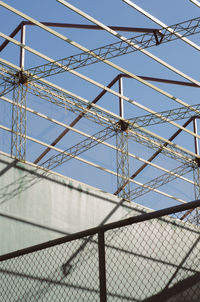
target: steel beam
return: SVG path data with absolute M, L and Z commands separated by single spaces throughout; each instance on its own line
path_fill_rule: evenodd
M 70 157 L 74 158 L 80 161 L 93 167 L 101 170 L 107 173 L 111 174 L 115 176 L 124 177 L 120 175 L 119 175 L 115 172 L 99 165 L 84 159 L 74 155 L 70 153 L 67 153 L 64 151 L 56 147 L 52 146 L 49 145 L 43 142 L 28 136 L 26 136 L 26 139 L 50 148 L 58 152 L 62 153 L 66 153 L 66 155 Z M 184 203 L 186 203 L 187 202 L 179 198 L 174 197 L 174 196 L 154 188 L 152 188 L 153 191 L 164 196 L 175 200 Z M 12 132 L 12 129 L 10 129 L 7 127 L 0 125 L 0 128 L 6 131 L 11 132 Z M 137 184 L 135 185 L 143 186 L 143 184 L 137 181 L 130 179 L 130 182 Z M 5 190 L 1 192 L 0 196 L 1 194 L 3 197 L 6 193 L 7 195 L 7 187 L 5 187 Z M 14 190 L 12 192 L 12 197 L 14 192 L 15 191 L 18 195 L 19 193 L 19 189 L 17 186 L 17 190 L 15 187 Z M 26 185 L 30 186 L 30 180 L 27 179 Z M 46 173 L 50 170 L 44 169 L 45 173 Z M 20 133 L 16 133 L 16 134 L 21 135 Z M 15 186 L 16 188 L 16 184 L 15 182 Z M 25 189 L 25 187 L 22 188 Z
M 22 71 L 24 70 L 25 60 L 25 49 L 22 47 L 20 47 L 20 61 L 19 65 Z M 21 28 L 21 44 L 25 45 L 25 38 L 26 28 L 24 24 L 23 24 Z
M 200 196 L 200 186 L 199 188 L 200 182 L 200 162 L 199 165 L 198 164 L 196 168 L 195 166 L 193 170 L 194 186 L 194 195 L 196 201 Z M 190 214 L 187 219 L 187 220 L 192 222 L 196 224 L 197 225 L 199 225 L 200 221 L 200 209 L 198 208 L 196 208 L 192 213 L 188 213 Z M 199 154 L 199 143 L 198 139 L 196 139 L 194 140 L 195 150 L 196 154 Z M 193 121 L 193 128 L 195 133 L 198 133 L 197 124 L 197 122 L 196 117 Z
M 49 121 L 63 127 L 68 129 L 71 131 L 72 131 L 92 140 L 96 140 L 96 138 L 79 130 L 69 126 L 70 125 L 65 124 L 47 116 L 36 111 L 27 107 L 26 110 L 31 113 L 39 117 Z M 146 160 L 131 153 L 128 153 L 128 156 L 132 158 L 142 162 L 148 165 L 164 172 L 167 173 L 171 174 L 171 171 L 168 170 L 158 165 Z M 116 146 L 113 145 L 106 142 L 102 140 L 101 143 L 102 144 L 109 148 L 113 149 L 113 150 L 117 151 Z M 194 184 L 194 182 L 188 179 L 177 174 L 176 173 L 176 177 L 181 179 L 191 184 Z M 9 104 L 13 104 L 13 101 L 12 101 L 8 99 L 9 98 L 1 97 L 2 100 L 9 103 Z M 17 105 L 20 106 L 22 105 Z
M 54 88 L 46 85 L 44 90 L 42 86 L 32 92 L 33 94 L 45 99 L 58 105 L 63 105 L 63 109 L 68 104 L 68 109 L 77 114 L 82 113 L 85 109 L 87 112 L 87 117 L 95 122 L 100 123 L 100 125 L 106 125 L 108 126 L 114 123 L 115 124 L 120 120 L 128 122 L 130 131 L 130 136 L 134 139 L 147 143 L 156 148 L 162 147 L 164 152 L 166 149 L 171 150 L 172 154 L 181 158 L 185 158 L 185 160 L 189 156 L 192 160 L 197 157 L 194 153 L 169 141 L 154 133 L 148 130 L 138 126 L 137 124 L 133 124 L 124 119 L 119 116 L 108 111 L 94 104 L 88 103 L 90 102 L 85 103 L 85 100 L 74 95 L 68 95 L 64 89 L 58 90 L 54 84 Z M 92 108 L 88 111 L 85 107 L 85 104 L 91 104 Z M 169 143 L 170 149 L 162 145 L 162 143 Z M 30 86 L 29 91 L 30 93 Z M 73 100 L 73 102 L 70 101 Z
M 131 41 L 117 32 L 113 30 L 104 24 L 95 19 L 82 11 L 76 7 L 66 1 L 62 0 L 55 0 L 58 2 L 62 4 L 68 8 L 73 11 L 95 24 L 101 27 L 109 33 L 134 48 L 135 48 L 144 54 L 160 64 L 184 78 L 200 86 L 200 82 L 185 74 L 176 68 L 164 61 L 144 49 L 141 49 L 140 46 Z M 65 41 L 70 44 L 84 51 L 88 51 L 90 50 L 86 50 L 86 48 L 75 42 L 66 40 L 65 36 Z M 108 64 L 110 66 L 119 70 L 120 71 L 128 74 L 128 72 L 124 70 L 124 72 L 120 67 L 115 64 L 114 64 L 107 60 L 104 60 L 104 63 Z M 148 86 L 148 83 L 146 83 L 140 79 L 136 78 L 133 74 L 129 73 L 132 77 L 139 81 Z M 151 85 L 151 88 L 159 92 L 157 87 Z M 62 38 L 58 33 L 54 33 L 55 36 Z M 93 56 L 97 56 L 96 55 L 90 51 L 90 52 Z M 102 57 L 98 59 L 102 60 Z M 48 31 L 50 30 L 44 29 Z
M 65 107 L 67 102 L 68 106 L 70 106 L 71 110 L 76 113 L 78 112 L 80 113 L 84 110 L 86 110 L 85 106 L 90 105 L 93 107 L 86 113 L 93 119 L 96 118 L 101 120 L 101 124 L 108 125 L 113 122 L 115 123 L 119 121 L 119 120 L 126 121 L 119 116 L 104 109 L 100 107 L 95 104 L 91 104 L 90 102 L 85 99 L 78 96 L 60 87 L 45 80 L 40 80 L 41 85 L 37 89 L 37 94 L 34 90 L 34 94 L 38 95 L 43 98 L 43 97 L 58 105 Z M 152 138 L 154 138 L 156 147 L 161 147 L 159 141 L 166 142 L 168 141 L 158 135 L 140 127 L 138 130 L 140 133 L 140 141 L 142 136 L 142 142 L 146 141 L 148 144 L 149 140 L 152 144 Z M 192 159 L 198 157 L 194 153 L 174 144 L 170 144 L 170 141 L 168 145 L 173 145 L 173 148 L 177 148 L 183 152 L 183 153 L 192 155 Z M 137 124 L 134 124 L 132 128 L 138 128 Z M 133 135 L 137 139 L 133 131 L 131 130 Z M 148 136 L 145 139 L 145 133 Z M 132 124 L 128 121 L 129 125 Z M 33 83 L 32 85 L 37 85 Z M 58 99 L 56 102 L 56 97 Z M 13 66 L 13 64 L 10 65 Z M 30 92 L 30 86 L 29 89 Z M 70 101 L 73 100 L 73 102 Z M 103 112 L 103 117 L 102 115 Z
M 189 166 L 184 164 L 170 171 L 171 172 L 170 174 L 168 173 L 163 174 L 151 180 L 143 185 L 143 187 L 139 186 L 130 191 L 130 200 L 132 200 L 132 201 L 138 198 L 147 193 L 152 191 L 152 188 L 155 188 L 154 189 L 164 185 L 176 179 L 176 174 L 181 175 L 181 176 L 193 171 L 193 165 Z M 195 187 L 196 185 L 200 190 L 199 183 L 195 183 Z
M 119 123 L 119 128 L 117 132 L 116 133 L 116 138 L 117 158 L 117 188 L 122 188 L 117 195 L 122 198 L 126 200 L 130 200 L 130 194 L 129 167 L 129 162 L 128 141 L 128 129 L 125 128 L 129 125 L 124 125 L 123 123 Z
M 197 6 L 198 7 L 200 7 L 200 2 L 196 0 L 188 0 Z
M 150 109 L 147 107 L 127 97 L 120 94 L 96 81 L 73 70 L 67 70 L 69 72 L 77 76 L 82 79 L 87 81 L 92 84 L 98 87 L 102 88 L 119 97 L 120 97 L 131 104 L 156 116 L 161 119 L 162 119 L 176 127 L 181 128 L 181 126 L 175 122 L 165 117 L 164 117 L 155 111 Z M 155 86 L 145 81 L 140 78 L 138 78 L 140 82 L 144 82 L 144 84 L 150 87 L 164 95 L 186 107 L 190 107 L 190 109 L 194 111 L 198 114 L 200 114 L 200 112 L 191 107 L 190 105 L 175 97 L 162 90 Z M 50 58 L 29 47 L 24 45 L 2 33 L 0 33 L 0 36 L 5 37 L 15 44 L 26 49 L 31 52 L 46 60 L 50 61 L 54 60 Z M 137 76 L 125 70 L 118 66 L 118 67 L 113 67 L 120 70 L 122 70 L 128 75 L 132 78 L 136 79 L 138 77 Z M 196 136 L 193 132 L 185 128 L 182 128 L 183 130 L 191 135 Z M 113 63 L 109 62 L 107 62 L 107 64 L 113 66 Z M 65 66 L 59 66 L 62 68 L 66 70 L 66 69 Z M 57 65 L 56 61 L 54 64 Z
M 102 30 L 102 28 L 94 25 L 82 24 L 61 23 L 59 22 L 41 22 L 42 24 L 50 27 L 69 28 L 83 29 L 96 30 Z M 155 28 L 142 28 L 132 27 L 112 26 L 108 26 L 114 30 L 116 30 L 126 32 L 148 33 L 152 33 L 160 35 L 159 34 L 159 29 Z M 35 26 L 35 24 L 29 21 L 22 21 L 12 32 L 9 36 L 9 37 L 14 38 L 18 32 L 22 29 L 23 26 L 30 25 Z M 6 39 L 0 46 L 0 52 L 8 45 L 10 41 Z
M 99 144 L 114 136 L 116 134 L 115 133 L 112 128 L 108 127 L 96 133 L 90 137 L 87 138 L 73 146 L 67 149 L 62 153 L 52 156 L 45 161 L 45 162 L 41 164 L 44 167 L 48 169 L 54 169 L 64 163 L 73 158 L 75 158 L 79 155 L 85 152 Z
M 102 61 L 111 67 L 121 72 L 125 73 L 129 75 L 136 80 L 162 94 L 176 102 L 180 103 L 185 106 L 189 106 L 184 102 L 168 93 L 161 89 L 153 85 L 148 82 L 143 80 L 132 73 L 129 72 L 123 68 L 101 57 L 95 53 L 83 46 L 76 42 L 44 25 L 38 21 L 32 18 L 0 0 L 0 5 L 20 16 L 32 22 L 41 28 L 62 40 L 79 49 L 87 53 L 89 53 L 98 60 Z M 64 1 L 59 0 L 59 2 L 65 3 L 71 9 L 77 12 L 83 16 L 86 17 L 94 22 L 97 22 L 99 26 L 103 27 L 106 30 L 115 36 L 119 38 L 124 42 L 132 47 L 136 48 L 152 58 L 178 74 L 184 77 L 190 81 L 200 86 L 200 82 L 190 77 L 178 70 L 156 57 L 146 51 L 143 50 L 137 45 L 126 38 L 120 35 L 114 31 L 103 24 L 90 17 L 76 8 L 70 4 Z M 86 80 L 90 80 L 84 76 L 74 72 L 78 76 Z M 72 70 L 69 71 L 72 72 Z M 94 85 L 94 80 L 93 83 Z
M 93 50 L 91 51 L 96 53 L 104 59 L 109 59 L 131 53 L 137 51 L 137 50 L 128 45 L 124 42 L 117 42 L 112 44 L 106 45 Z M 70 69 L 75 69 L 99 62 L 99 60 L 95 58 L 89 53 L 81 53 L 65 58 L 61 59 L 56 62 L 58 62 Z M 169 26 L 186 37 L 200 32 L 200 17 Z M 34 75 L 38 75 L 43 74 L 43 77 L 48 76 L 59 73 L 65 72 L 59 68 L 52 68 L 52 63 L 46 64 L 29 69 L 29 72 Z M 142 48 L 149 48 L 157 45 L 154 34 L 146 34 L 131 38 L 129 40 L 134 42 Z M 162 43 L 166 43 L 178 39 L 177 37 L 170 33 L 165 30 L 163 32 L 160 28 L 159 32 L 162 33 Z
M 87 112 L 87 110 L 91 109 L 92 106 L 90 105 L 88 105 L 86 109 L 87 109 L 86 111 L 82 111 L 70 124 L 70 125 L 68 126 L 73 127 L 84 117 Z M 69 131 L 69 127 L 62 131 L 62 133 L 50 144 L 53 146 L 57 144 Z M 48 148 L 44 150 L 40 156 L 38 156 L 34 162 L 36 164 L 51 150 Z M 100 93 L 99 93 L 97 97 L 92 101 L 92 104 L 96 104 L 98 101 L 107 91 L 105 89 Z M 118 76 L 117 76 L 106 86 L 109 88 L 110 88 L 115 84 L 118 79 Z
M 131 1 L 129 0 L 121 0 L 133 8 L 138 11 L 151 20 L 169 32 L 174 35 L 179 39 L 186 43 L 195 49 L 199 51 L 200 51 L 200 46 L 199 46 L 195 43 L 190 40 L 179 33 L 156 18 L 149 13 L 147 12 Z
M 21 29 L 23 22 L 23 20 L 13 31 L 9 36 L 9 37 L 14 38 L 16 35 Z M 8 45 L 9 41 L 10 40 L 5 40 L 0 46 L 0 52 Z
M 162 145 L 164 146 L 160 148 L 147 160 L 148 163 L 153 161 L 162 151 L 163 153 L 163 147 L 165 147 L 169 144 L 166 143 Z M 139 169 L 130 176 L 130 179 L 133 179 L 137 177 L 148 165 L 147 163 L 144 163 Z M 129 184 L 129 180 L 127 180 L 121 187 L 119 186 L 117 190 L 114 194 L 114 195 L 118 195 L 124 188 L 125 186 Z M 180 134 L 182 130 L 179 129 L 179 130 L 174 133 L 169 139 L 171 142 Z M 184 123 L 183 127 L 187 127 L 193 120 L 195 118 L 191 118 L 185 123 Z

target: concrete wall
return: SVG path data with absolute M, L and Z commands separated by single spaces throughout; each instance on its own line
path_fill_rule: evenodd
M 103 223 L 119 220 L 125 217 L 129 212 L 133 215 L 144 209 L 134 204 L 127 203 L 122 205 L 120 203 L 120 199 L 110 194 L 103 192 L 92 187 L 71 179 L 51 172 L 47 173 L 30 164 L 18 162 L 16 160 L 4 155 L 0 155 L 0 250 L 0 254 L 4 254 L 16 250 L 50 240 L 61 236 L 97 226 Z

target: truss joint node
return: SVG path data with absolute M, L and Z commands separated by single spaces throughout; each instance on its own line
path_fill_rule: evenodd
M 127 132 L 129 125 L 129 123 L 125 121 L 121 120 L 118 122 L 118 125 L 121 132 L 125 132 L 126 131 Z
M 19 85 L 20 84 L 27 86 L 28 84 L 28 76 L 24 73 L 22 72 L 24 71 L 20 71 L 16 73 L 16 77 L 19 81 Z
M 153 32 L 156 42 L 156 46 L 160 45 L 164 37 L 164 33 L 163 35 L 160 31 L 157 30 L 154 30 Z
M 196 158 L 195 160 L 199 169 L 200 166 L 200 158 Z

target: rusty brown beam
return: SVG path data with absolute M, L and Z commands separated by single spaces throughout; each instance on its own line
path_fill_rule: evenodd
M 96 25 L 80 24 L 63 23 L 51 22 L 40 22 L 43 24 L 50 27 L 56 27 L 73 28 L 82 29 L 101 30 L 105 30 L 101 27 Z M 111 29 L 120 31 L 129 32 L 135 32 L 148 33 L 157 32 L 160 30 L 157 28 L 143 28 L 131 27 L 113 26 L 109 26 Z M 29 21 L 25 21 L 24 24 L 25 25 L 36 25 Z
M 95 25 L 79 24 L 62 23 L 54 22 L 40 22 L 44 25 L 51 27 L 70 28 L 84 29 L 95 30 L 104 30 L 99 26 Z M 132 32 L 151 33 L 153 32 L 154 33 L 158 32 L 160 30 L 153 28 L 142 28 L 130 27 L 112 26 L 108 26 L 112 29 L 117 31 Z M 36 26 L 36 25 L 29 21 L 22 21 L 13 31 L 9 36 L 9 37 L 14 38 L 17 33 L 21 30 L 22 26 L 27 25 Z M 10 41 L 6 40 L 0 45 L 0 52 L 7 46 Z
M 23 20 L 13 31 L 9 36 L 9 37 L 14 38 L 19 31 L 21 30 L 23 24 Z M 7 40 L 5 40 L 0 46 L 0 52 L 8 45 L 9 41 Z
M 85 110 L 81 113 L 71 122 L 69 126 L 72 127 L 74 127 L 92 106 L 93 105 L 88 105 Z M 51 146 L 55 146 L 70 130 L 71 129 L 66 128 L 51 144 Z M 50 148 L 46 148 L 42 154 L 34 161 L 34 164 L 36 164 L 52 149 Z M 98 95 L 91 103 L 92 104 L 94 104 L 98 102 L 101 97 L 108 91 L 104 89 Z M 119 79 L 119 75 L 117 75 L 107 86 L 107 88 L 111 88 L 118 80 Z
M 198 86 L 192 83 L 180 81 L 176 81 L 167 79 L 157 78 L 142 76 L 140 76 L 142 79 L 152 81 L 167 83 L 179 85 L 193 86 L 198 87 Z M 111 88 L 121 77 L 130 78 L 130 76 L 123 74 L 119 73 L 107 86 L 107 88 Z M 51 144 L 51 146 L 55 146 L 70 130 L 71 129 L 66 128 Z M 94 104 L 98 102 L 107 92 L 107 90 L 103 89 L 101 93 L 92 101 L 92 104 Z M 83 116 L 85 115 L 86 111 L 78 115 L 76 119 L 68 126 L 73 127 L 74 127 Z M 52 149 L 50 148 L 46 148 L 42 154 L 38 157 L 37 158 L 34 162 L 36 164 Z M 87 110 L 91 108 L 91 106 L 90 104 L 87 108 Z
M 158 82 L 168 84 L 170 84 L 184 86 L 195 87 L 199 88 L 199 86 L 197 84 L 184 81 L 180 81 L 167 79 L 152 77 L 137 75 L 139 77 L 145 80 L 154 82 Z M 130 75 L 124 74 L 119 74 L 120 77 L 129 78 L 131 79 L 132 77 L 128 76 Z

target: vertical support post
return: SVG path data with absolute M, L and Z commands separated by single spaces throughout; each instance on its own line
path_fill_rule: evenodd
M 21 84 L 18 82 L 15 86 L 14 90 L 13 91 L 13 103 L 14 101 L 12 108 L 12 126 L 11 147 L 11 155 L 15 157 L 20 160 L 25 160 L 26 158 L 26 95 L 27 89 L 26 85 Z
M 200 170 L 199 163 L 197 163 L 196 167 L 195 165 L 193 170 L 194 186 L 194 194 L 195 200 L 198 200 L 200 197 Z M 198 138 L 196 137 L 194 137 L 195 154 L 199 155 L 199 145 Z M 198 134 L 197 125 L 197 120 L 195 117 L 193 120 L 193 130 L 195 134 Z M 195 210 L 196 214 L 194 218 L 195 218 L 195 224 L 199 225 L 199 210 L 197 207 Z
M 129 166 L 128 145 L 128 134 L 125 129 L 124 131 L 123 129 L 123 125 L 119 124 L 119 129 L 116 136 L 117 157 L 117 186 L 118 196 L 124 199 L 130 200 L 130 191 L 129 172 Z
M 119 114 L 123 119 L 124 117 L 124 101 L 120 96 L 119 98 Z M 121 75 L 119 78 L 118 84 L 119 82 L 119 92 L 122 96 L 123 94 L 123 79 Z
M 104 231 L 99 231 L 98 234 L 98 246 L 99 264 L 99 275 L 100 293 L 100 300 L 101 302 L 105 302 L 107 301 L 107 297 L 106 280 L 106 272 L 105 255 L 105 246 Z
M 198 138 L 196 137 L 194 137 L 195 148 L 195 152 L 198 156 L 199 154 L 199 145 Z M 198 133 L 197 128 L 197 120 L 195 117 L 193 120 L 193 130 L 196 135 Z
M 27 122 L 26 113 L 26 104 L 27 82 L 27 78 L 23 75 L 25 55 L 25 51 L 24 48 L 20 47 L 20 60 L 19 65 L 21 70 L 18 74 L 18 79 L 16 76 L 16 80 L 15 86 L 13 92 L 12 118 L 12 123 L 11 146 L 11 155 L 15 157 L 20 160 L 26 160 L 26 120 Z M 25 45 L 25 30 L 26 28 L 24 24 L 22 24 L 21 31 L 21 43 Z
M 24 70 L 25 58 L 25 49 L 21 47 L 20 48 L 20 67 L 22 72 Z M 22 25 L 21 30 L 21 43 L 24 44 L 25 44 L 25 40 L 26 26 L 24 25 Z
M 119 126 L 119 127 L 116 133 L 116 137 L 117 157 L 117 194 L 118 196 L 123 198 L 124 199 L 130 200 L 130 192 L 129 171 L 129 166 L 128 145 L 128 134 L 127 130 L 128 128 L 128 124 L 123 122 L 120 119 Z M 120 96 L 119 99 L 119 113 L 122 118 L 124 118 L 124 105 L 123 100 Z M 119 92 L 122 96 L 123 94 L 123 78 L 119 76 Z

